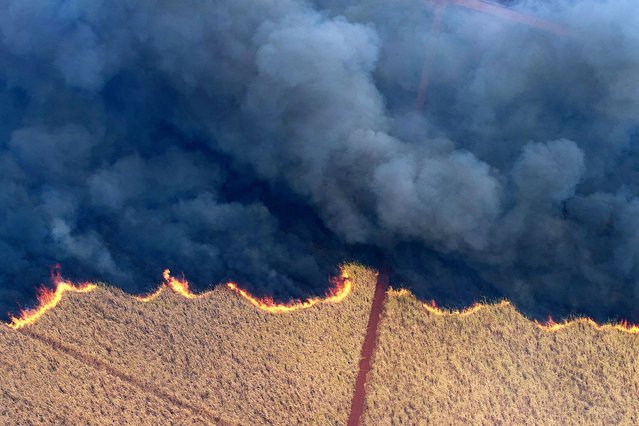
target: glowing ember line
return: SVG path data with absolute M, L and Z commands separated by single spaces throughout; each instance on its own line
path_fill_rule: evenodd
M 551 332 L 555 332 L 579 324 L 590 326 L 599 331 L 610 330 L 615 330 L 632 334 L 639 334 L 639 325 L 631 324 L 625 320 L 618 323 L 612 323 L 600 324 L 589 318 L 582 317 L 571 320 L 565 320 L 560 323 L 555 323 L 550 316 L 547 322 L 541 323 L 536 320 L 532 321 L 537 327 L 544 331 Z M 429 303 L 424 303 L 423 307 L 431 314 L 439 316 L 468 316 L 486 308 L 512 306 L 512 303 L 506 300 L 490 304 L 480 303 L 476 303 L 465 309 L 461 310 L 453 310 L 443 309 L 437 306 L 434 300 Z M 401 289 L 397 290 L 391 289 L 388 294 L 392 297 L 404 297 L 402 296 L 414 297 L 411 292 L 405 289 Z
M 228 283 L 227 287 L 237 293 L 259 309 L 272 313 L 282 313 L 310 307 L 319 303 L 337 303 L 343 301 L 352 290 L 352 284 L 346 272 L 342 270 L 341 278 L 333 280 L 334 286 L 329 289 L 325 298 L 311 298 L 303 301 L 286 304 L 276 304 L 271 298 L 256 298 L 246 291 L 240 288 L 234 283 Z M 62 299 L 64 294 L 68 292 L 85 293 L 95 290 L 98 286 L 92 283 L 72 284 L 61 279 L 58 271 L 53 277 L 55 284 L 55 290 L 41 289 L 38 298 L 38 304 L 35 308 L 21 311 L 18 317 L 11 316 L 8 326 L 14 329 L 18 329 L 35 322 L 48 311 L 55 307 Z M 166 269 L 163 273 L 164 282 L 158 289 L 151 293 L 143 296 L 135 296 L 136 300 L 143 302 L 149 302 L 155 299 L 168 288 L 175 293 L 187 299 L 194 299 L 206 297 L 210 292 L 196 294 L 190 291 L 188 281 L 170 276 L 170 270 Z
M 240 288 L 234 282 L 227 283 L 227 287 L 238 294 L 259 309 L 274 314 L 291 312 L 296 310 L 308 308 L 319 303 L 337 303 L 343 301 L 352 290 L 352 284 L 346 272 L 342 271 L 341 280 L 333 280 L 334 286 L 327 293 L 326 298 L 311 298 L 304 301 L 299 301 L 283 304 L 277 304 L 270 298 L 256 298 L 246 291 Z
M 149 302 L 157 298 L 165 289 L 166 288 L 164 284 L 163 284 L 156 290 L 146 295 L 140 296 L 135 296 L 135 297 L 138 301 L 145 302 Z
M 590 318 L 578 318 L 571 320 L 566 320 L 559 323 L 554 322 L 550 316 L 546 323 L 534 322 L 538 327 L 546 331 L 554 332 L 579 324 L 583 324 L 594 328 L 601 331 L 606 330 L 615 330 L 632 334 L 639 334 L 639 325 L 630 324 L 626 321 L 622 321 L 618 323 L 613 323 L 599 324 Z
M 433 299 L 430 303 L 426 303 L 422 306 L 430 313 L 435 315 L 444 316 L 467 316 L 477 312 L 485 308 L 492 307 L 501 307 L 511 305 L 508 301 L 504 300 L 494 304 L 489 304 L 475 303 L 469 307 L 465 309 L 461 310 L 446 310 L 438 307 Z
M 96 289 L 97 285 L 88 283 L 84 283 L 77 286 L 64 281 L 56 281 L 56 285 L 55 290 L 41 289 L 38 296 L 38 307 L 22 311 L 18 317 L 11 316 L 8 326 L 14 329 L 18 329 L 35 322 L 48 311 L 54 308 L 62 300 L 63 296 L 66 292 L 70 292 L 85 293 L 90 292 Z

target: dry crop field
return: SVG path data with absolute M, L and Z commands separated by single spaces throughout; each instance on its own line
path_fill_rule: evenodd
M 189 299 L 167 290 L 146 303 L 105 285 L 84 293 L 66 293 L 58 306 L 18 330 L 0 326 L 0 424 L 137 424 L 346 425 L 358 363 L 372 301 L 376 273 L 354 264 L 345 267 L 353 285 L 351 293 L 338 303 L 321 303 L 291 312 L 271 313 L 261 310 L 227 287 L 221 286 L 200 297 Z M 462 316 L 428 308 L 407 291 L 390 290 L 379 327 L 378 342 L 368 380 L 363 425 L 570 424 L 639 424 L 639 336 L 611 328 L 599 329 L 584 321 L 550 332 L 522 316 L 508 303 L 488 305 Z
M 353 284 L 351 294 L 338 304 L 320 303 L 308 308 L 281 314 L 264 313 L 224 286 L 217 287 L 204 297 L 190 300 L 169 291 L 148 302 L 143 302 L 114 288 L 102 287 L 88 293 L 67 293 L 59 305 L 33 323 L 18 330 L 0 327 L 0 366 L 0 424 L 245 424 L 346 424 L 358 363 L 374 289 L 375 272 L 349 264 L 346 268 Z
M 612 424 L 637 425 L 639 421 L 639 335 L 611 329 L 599 330 L 582 321 L 555 331 L 547 331 L 525 318 L 509 304 L 488 305 L 469 315 L 448 314 L 444 315 L 430 312 L 408 292 L 391 290 L 380 325 L 378 344 L 369 380 L 364 425 L 404 424 L 408 425 L 527 424 L 560 425 Z

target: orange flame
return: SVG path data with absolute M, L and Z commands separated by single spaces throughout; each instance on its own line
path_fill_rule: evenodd
M 69 292 L 87 293 L 96 289 L 97 285 L 89 283 L 83 283 L 78 285 L 74 285 L 68 282 L 60 280 L 59 275 L 55 282 L 55 289 L 52 290 L 44 288 L 40 289 L 37 299 L 39 304 L 33 309 L 22 310 L 18 317 L 11 316 L 8 326 L 14 329 L 18 329 L 35 322 L 48 311 L 52 309 L 62 300 L 64 293 Z
M 86 293 L 94 290 L 99 286 L 91 283 L 84 283 L 75 285 L 62 279 L 59 274 L 59 269 L 55 268 L 52 278 L 55 284 L 55 290 L 44 289 L 39 290 L 38 303 L 36 308 L 21 311 L 19 317 L 10 316 L 10 321 L 7 325 L 15 330 L 35 322 L 48 311 L 55 307 L 62 299 L 66 292 Z M 233 282 L 227 283 L 227 287 L 247 300 L 256 307 L 270 313 L 282 313 L 310 307 L 320 302 L 327 303 L 338 303 L 345 299 L 351 291 L 352 285 L 347 273 L 342 269 L 341 278 L 332 280 L 334 286 L 328 290 L 325 298 L 312 298 L 302 302 L 295 302 L 287 304 L 277 304 L 270 298 L 256 298 L 246 291 L 240 288 Z M 196 294 L 190 291 L 188 282 L 185 278 L 180 279 L 170 276 L 170 269 L 165 269 L 163 273 L 164 283 L 155 291 L 143 296 L 135 296 L 136 299 L 142 302 L 149 302 L 155 299 L 168 288 L 178 295 L 188 299 L 204 298 L 208 293 Z
M 431 299 L 430 303 L 426 303 L 423 305 L 429 313 L 441 316 L 467 316 L 475 313 L 485 308 L 494 306 L 496 307 L 507 306 L 511 303 L 505 300 L 504 300 L 494 304 L 488 304 L 476 303 L 462 310 L 446 310 L 438 307 L 435 301 Z
M 616 330 L 627 333 L 634 334 L 639 334 L 639 325 L 631 324 L 627 321 L 624 320 L 617 323 L 611 323 L 599 324 L 590 318 L 586 318 L 582 317 L 571 320 L 565 320 L 560 323 L 557 323 L 549 316 L 548 320 L 544 323 L 542 323 L 535 321 L 535 324 L 540 328 L 546 331 L 555 332 L 577 324 L 585 324 L 594 328 L 597 330 Z
M 582 317 L 569 320 L 565 320 L 560 323 L 556 323 L 550 316 L 544 324 L 537 321 L 533 321 L 536 326 L 542 330 L 549 332 L 556 332 L 565 328 L 579 324 L 584 324 L 592 327 L 597 330 L 615 330 L 632 334 L 639 334 L 639 325 L 631 324 L 626 321 L 621 321 L 617 323 L 611 323 L 599 324 L 590 318 Z M 512 306 L 512 303 L 506 300 L 491 304 L 481 303 L 476 303 L 465 309 L 461 310 L 453 310 L 443 309 L 437 306 L 434 300 L 429 303 L 424 303 L 423 306 L 430 314 L 441 316 L 465 316 L 473 314 L 485 308 L 495 307 Z M 411 292 L 405 289 L 395 290 L 390 289 L 389 295 L 394 297 L 411 296 Z
M 165 285 L 164 284 L 159 287 L 159 288 L 152 292 L 142 296 L 134 296 L 138 301 L 145 302 L 149 302 L 157 298 L 164 290 L 165 289 Z
M 136 299 L 143 302 L 148 302 L 155 299 L 168 287 L 175 293 L 189 299 L 195 299 L 201 297 L 202 295 L 195 294 L 190 291 L 188 281 L 184 277 L 180 279 L 170 276 L 170 269 L 165 269 L 163 272 L 164 283 L 159 288 L 153 292 L 143 296 L 136 296 Z
M 296 301 L 284 304 L 277 304 L 270 298 L 256 298 L 246 291 L 238 287 L 235 283 L 231 282 L 227 283 L 227 287 L 241 296 L 259 309 L 267 312 L 276 314 L 289 312 L 310 307 L 319 303 L 337 303 L 343 301 L 352 290 L 352 284 L 347 273 L 343 269 L 341 279 L 337 279 L 333 280 L 333 287 L 329 289 L 325 298 L 310 298 L 304 301 Z

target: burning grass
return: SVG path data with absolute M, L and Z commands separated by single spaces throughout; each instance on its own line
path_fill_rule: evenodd
M 59 279 L 54 290 L 41 293 L 39 307 L 24 312 L 0 331 L 0 380 L 0 424 L 284 424 L 346 424 L 376 278 L 372 271 L 355 265 L 345 266 L 342 277 L 333 281 L 325 297 L 278 304 L 269 299 L 258 299 L 231 283 L 202 294 L 191 293 L 187 280 L 172 277 L 166 270 L 164 283 L 156 292 L 135 298 L 113 288 L 88 284 L 74 285 Z M 527 320 L 505 301 L 492 305 L 475 305 L 461 311 L 448 311 L 417 301 L 407 290 L 390 291 L 379 329 L 378 344 L 368 378 L 364 424 L 639 424 L 639 360 L 639 328 L 626 324 L 598 325 L 588 319 L 542 324 Z
M 91 423 L 85 417 L 95 412 L 92 422 L 127 422 L 128 415 L 143 406 L 145 420 L 130 420 L 136 424 L 197 424 L 197 420 L 212 423 L 211 416 L 218 416 L 231 424 L 344 424 L 347 418 L 374 287 L 375 273 L 352 264 L 343 269 L 349 278 L 334 281 L 326 297 L 280 305 L 266 299 L 257 299 L 237 288 L 222 286 L 202 295 L 190 293 L 186 280 L 175 279 L 167 272 L 165 284 L 152 295 L 134 298 L 116 289 L 99 286 L 80 293 L 59 285 L 60 297 L 52 298 L 56 291 L 41 299 L 43 310 L 28 311 L 19 319 L 24 320 L 39 312 L 37 319 L 10 330 L 4 326 L 0 339 L 1 347 L 11 346 L 14 339 L 22 342 L 22 348 L 3 353 L 2 357 L 10 358 L 12 367 L 0 394 L 0 406 L 5 407 L 0 422 L 11 423 L 18 419 L 37 424 L 43 420 L 73 424 Z M 129 406 L 127 386 L 124 393 L 115 393 L 122 382 L 145 398 L 155 397 L 166 409 L 153 411 L 154 401 L 148 403 L 132 397 Z M 52 310 L 48 303 L 55 299 L 57 307 Z M 79 410 L 71 409 L 77 397 Z M 96 382 L 99 388 L 92 394 Z
M 305 309 L 320 303 L 338 303 L 344 300 L 350 293 L 352 289 L 352 283 L 346 269 L 342 269 L 342 276 L 331 280 L 331 286 L 323 298 L 317 297 L 307 299 L 303 301 L 293 301 L 286 303 L 276 303 L 270 298 L 256 298 L 233 282 L 225 284 L 228 288 L 242 297 L 258 309 L 270 313 L 288 313 L 301 309 Z M 52 276 L 54 283 L 54 289 L 41 288 L 37 298 L 38 302 L 35 307 L 21 311 L 19 317 L 12 316 L 8 326 L 14 329 L 20 329 L 36 322 L 50 310 L 56 307 L 62 300 L 66 293 L 86 293 L 96 290 L 99 286 L 91 283 L 73 284 L 62 279 L 58 273 Z M 190 291 L 188 280 L 171 277 L 170 270 L 166 269 L 163 273 L 164 282 L 154 291 L 149 294 L 135 297 L 138 301 L 146 303 L 155 300 L 168 289 L 174 293 L 187 299 L 207 298 L 211 293 L 196 294 Z
M 639 351 L 639 336 L 633 327 L 625 324 L 600 326 L 586 319 L 558 324 L 539 324 L 525 318 L 507 302 L 490 305 L 477 305 L 461 312 L 449 312 L 418 301 L 407 291 L 391 291 L 379 330 L 379 341 L 368 383 L 367 408 L 363 424 L 540 424 L 639 424 L 639 363 L 636 355 Z

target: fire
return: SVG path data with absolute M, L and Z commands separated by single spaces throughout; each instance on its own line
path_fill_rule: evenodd
M 162 286 L 161 286 L 156 290 L 148 294 L 141 296 L 135 296 L 135 297 L 138 301 L 145 302 L 149 302 L 155 299 L 164 291 L 165 287 L 164 283 Z
M 639 325 L 631 324 L 626 321 L 622 321 L 618 323 L 610 323 L 600 324 L 589 318 L 582 317 L 569 320 L 565 320 L 560 323 L 556 323 L 551 317 L 544 323 L 533 321 L 536 326 L 543 331 L 554 332 L 579 324 L 584 324 L 600 331 L 609 330 L 616 330 L 622 332 L 633 334 L 639 334 Z M 511 302 L 504 300 L 494 303 L 475 303 L 469 307 L 461 310 L 451 310 L 439 308 L 433 299 L 428 303 L 424 303 L 423 307 L 431 314 L 439 316 L 468 316 L 486 308 L 512 306 Z M 411 292 L 405 289 L 396 290 L 392 289 L 389 292 L 389 296 L 396 297 L 404 297 L 402 296 L 414 297 Z
M 352 283 L 346 271 L 342 269 L 341 277 L 332 280 L 333 286 L 328 290 L 325 298 L 311 298 L 304 301 L 293 302 L 288 304 L 277 304 L 270 298 L 256 298 L 232 282 L 227 283 L 227 287 L 247 300 L 258 309 L 271 313 L 282 313 L 310 307 L 319 303 L 337 303 L 343 301 L 352 290 Z M 22 311 L 18 317 L 11 316 L 8 326 L 14 329 L 18 329 L 35 322 L 48 311 L 54 308 L 63 298 L 64 294 L 68 292 L 87 293 L 94 290 L 99 286 L 91 283 L 84 283 L 75 285 L 62 279 L 59 272 L 59 267 L 55 267 L 52 277 L 56 287 L 53 291 L 45 288 L 39 290 L 37 307 Z M 163 273 L 164 282 L 156 291 L 143 296 L 135 296 L 136 299 L 142 302 L 149 302 L 155 299 L 168 288 L 175 293 L 187 299 L 194 299 L 206 297 L 209 293 L 196 294 L 190 291 L 188 280 L 172 277 L 169 269 L 165 269 Z
M 465 309 L 461 310 L 446 310 L 438 307 L 435 301 L 431 299 L 430 303 L 425 303 L 423 306 L 429 313 L 441 316 L 446 316 L 450 315 L 459 316 L 467 316 L 475 313 L 485 308 L 490 307 L 498 307 L 511 305 L 509 301 L 504 300 L 494 304 L 489 304 L 475 303 L 469 307 Z
M 319 303 L 338 303 L 344 300 L 352 290 L 352 283 L 347 273 L 343 269 L 341 279 L 333 279 L 333 287 L 329 289 L 325 298 L 310 298 L 304 301 L 296 301 L 284 304 L 277 304 L 270 298 L 256 298 L 246 291 L 238 287 L 236 283 L 230 282 L 226 284 L 228 288 L 241 296 L 259 309 L 273 314 L 291 312 L 297 310 L 311 307 Z
M 55 290 L 43 288 L 39 290 L 38 298 L 38 304 L 36 308 L 21 311 L 19 317 L 11 316 L 8 326 L 14 329 L 18 329 L 35 322 L 48 311 L 52 309 L 62 300 L 63 296 L 66 292 L 70 292 L 85 293 L 90 292 L 96 289 L 97 285 L 89 283 L 83 283 L 78 285 L 74 285 L 68 282 L 57 279 L 55 282 Z
M 144 302 L 148 302 L 155 299 L 168 287 L 175 293 L 189 299 L 195 299 L 202 296 L 202 295 L 195 294 L 190 291 L 188 282 L 185 278 L 180 279 L 170 276 L 170 269 L 165 269 L 163 272 L 164 283 L 155 291 L 149 294 L 142 296 L 136 296 L 137 300 Z
M 188 281 L 183 278 L 182 280 L 171 277 L 169 269 L 164 269 L 163 276 L 168 286 L 176 293 L 188 299 L 194 299 L 199 296 L 193 293 L 189 289 Z
M 631 324 L 624 320 L 618 323 L 613 323 L 599 324 L 590 318 L 578 318 L 571 320 L 565 320 L 560 323 L 556 323 L 550 316 L 545 323 L 535 322 L 538 327 L 546 331 L 555 332 L 577 324 L 585 324 L 599 330 L 612 330 L 612 329 L 632 334 L 639 334 L 639 325 Z

